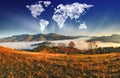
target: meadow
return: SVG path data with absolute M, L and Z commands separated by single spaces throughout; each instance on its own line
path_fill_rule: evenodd
M 120 76 L 120 53 L 99 54 L 91 55 L 78 54 L 74 55 L 59 54 L 55 54 L 47 53 L 43 51 L 44 52 L 34 52 L 34 53 L 22 51 L 13 50 L 8 48 L 0 47 L 0 78 L 91 78 L 119 78 Z

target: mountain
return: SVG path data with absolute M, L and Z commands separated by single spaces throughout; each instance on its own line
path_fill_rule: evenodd
M 26 42 L 35 41 L 39 41 L 52 40 L 58 40 L 71 39 L 75 39 L 79 37 L 77 36 L 66 36 L 52 33 L 48 33 L 50 34 L 40 34 L 30 35 L 26 34 L 20 35 L 15 35 L 11 37 L 8 37 L 0 39 L 0 42 L 20 42 L 25 41 Z
M 97 37 L 93 37 L 89 40 L 88 41 L 88 42 L 95 41 L 110 42 L 119 43 L 120 43 L 120 35 L 116 34 L 112 34 L 111 36 L 105 36 Z

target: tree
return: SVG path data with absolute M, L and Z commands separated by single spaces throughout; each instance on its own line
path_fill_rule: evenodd
M 72 40 L 69 44 L 69 47 L 74 48 L 75 46 L 75 44 Z
M 92 41 L 94 42 L 89 42 L 88 48 L 89 48 L 91 54 L 93 54 L 97 53 L 97 50 L 98 46 L 96 41 Z M 91 53 L 91 51 L 92 51 L 92 52 Z
M 97 49 L 98 47 L 97 42 L 95 41 L 91 42 L 89 42 L 88 48 L 91 49 Z

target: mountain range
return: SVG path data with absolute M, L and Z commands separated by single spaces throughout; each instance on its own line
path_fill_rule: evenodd
M 97 37 L 93 37 L 89 40 L 88 41 L 88 42 L 95 41 L 108 42 L 120 43 L 120 35 L 116 34 L 112 34 L 111 36 L 105 36 Z
M 10 37 L 2 38 L 1 37 L 0 42 L 19 42 L 26 41 L 24 42 L 36 41 L 40 41 L 53 40 L 60 40 L 71 39 L 75 39 L 79 37 L 80 36 L 66 36 L 53 33 L 48 33 L 50 34 L 40 34 L 30 35 L 26 34 L 20 35 L 15 35 Z
M 37 34 L 31 35 L 27 34 L 19 35 L 14 35 L 10 37 L 1 38 L 0 41 L 1 42 L 28 42 L 41 41 L 56 40 L 61 40 L 72 39 L 76 39 L 82 37 L 91 37 L 89 36 L 68 36 L 52 33 L 48 33 L 50 34 Z M 109 36 L 102 36 L 98 37 L 96 36 L 92 37 L 88 40 L 86 41 L 89 42 L 94 41 L 109 42 L 120 43 L 120 35 L 116 34 L 113 34 Z

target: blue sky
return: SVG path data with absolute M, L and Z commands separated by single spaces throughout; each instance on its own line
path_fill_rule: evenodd
M 119 28 L 120 30 L 120 1 L 118 0 L 47 0 L 51 2 L 51 5 L 45 9 L 45 11 L 39 16 L 38 17 L 39 19 L 34 18 L 31 14 L 30 10 L 27 7 L 26 9 L 26 5 L 29 5 L 34 4 L 38 2 L 38 0 L 1 0 L 0 3 L 0 37 L 5 37 L 13 35 L 22 34 L 28 34 L 47 33 L 55 33 L 67 35 L 101 35 L 116 34 L 114 33 L 118 34 L 120 33 Z M 92 5 L 95 6 L 88 9 L 90 10 L 86 10 L 84 15 L 81 15 L 79 19 L 80 21 L 80 23 L 76 23 L 74 19 L 72 20 L 69 18 L 65 21 L 64 26 L 63 28 L 59 28 L 59 27 L 56 22 L 52 19 L 53 16 L 55 11 L 54 8 L 55 8 L 60 4 L 64 5 L 69 5 L 74 3 L 76 2 L 82 4 Z M 40 19 L 44 19 L 48 21 L 49 21 L 49 23 L 47 27 L 41 33 L 39 22 Z M 85 21 L 85 25 L 87 25 L 87 28 L 83 29 L 79 29 L 79 25 L 83 24 Z M 44 1 L 46 0 L 42 0 Z

